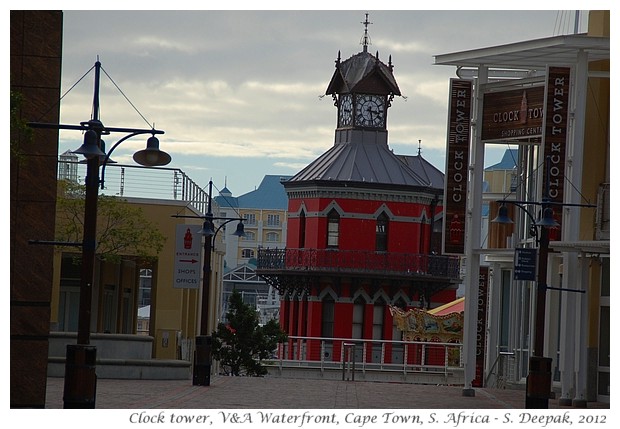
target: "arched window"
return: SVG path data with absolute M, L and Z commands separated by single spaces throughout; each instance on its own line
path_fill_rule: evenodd
M 279 234 L 275 232 L 268 232 L 266 235 L 266 241 L 269 242 L 278 242 L 279 240 Z
M 321 336 L 328 338 L 333 338 L 334 325 L 335 303 L 334 299 L 328 294 L 323 298 L 322 303 L 322 315 Z
M 376 223 L 376 251 L 387 251 L 388 247 L 388 228 L 389 218 L 383 211 L 378 217 Z
M 397 320 L 394 316 L 393 320 L 392 333 L 392 339 L 395 340 L 402 340 L 403 332 L 398 328 L 397 324 Z M 399 308 L 404 311 L 407 311 L 407 305 L 403 298 L 399 297 L 397 301 L 394 304 L 395 307 Z
M 384 315 L 386 303 L 381 297 L 375 301 L 373 309 L 373 339 L 378 340 L 383 339 L 383 335 Z
M 364 318 L 365 314 L 366 302 L 364 298 L 360 296 L 354 301 L 353 313 L 352 334 L 352 339 L 362 339 L 364 334 Z
M 425 245 L 426 241 L 427 223 L 425 214 L 423 214 L 420 223 L 419 249 L 418 253 L 422 254 L 426 254 L 427 252 L 427 246 Z
M 300 224 L 299 227 L 299 248 L 305 248 L 305 244 L 306 222 L 306 216 L 304 210 L 301 210 L 301 211 L 299 219 Z
M 242 239 L 242 240 L 247 241 L 255 241 L 255 233 L 251 231 L 245 231 L 245 235 Z
M 339 224 L 340 216 L 336 210 L 332 209 L 328 214 L 327 235 L 327 248 L 337 248 L 339 240 Z

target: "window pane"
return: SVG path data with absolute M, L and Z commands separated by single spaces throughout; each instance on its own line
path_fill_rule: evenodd
M 328 225 L 328 246 L 336 246 L 338 245 L 339 231 L 338 229 L 339 225 L 337 222 L 333 222 L 331 219 Z
M 384 305 L 375 305 L 373 308 L 373 339 L 383 339 L 383 329 L 384 309 Z
M 610 366 L 610 307 L 600 307 L 600 318 L 599 349 L 599 366 L 603 366 L 608 367 Z
M 333 337 L 334 310 L 334 300 L 324 300 L 322 307 L 322 337 Z

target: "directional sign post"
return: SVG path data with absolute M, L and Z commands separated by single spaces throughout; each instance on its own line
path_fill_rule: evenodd
M 201 259 L 202 247 L 202 235 L 198 233 L 202 227 L 199 225 L 189 225 L 181 224 L 176 227 L 175 262 L 174 267 L 174 288 L 179 288 L 198 289 L 200 285 L 200 279 L 202 271 Z
M 532 281 L 536 280 L 537 249 L 533 248 L 515 248 L 514 275 L 514 280 L 527 280 Z

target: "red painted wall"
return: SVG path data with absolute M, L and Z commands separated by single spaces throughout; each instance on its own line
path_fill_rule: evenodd
M 431 210 L 430 204 L 374 201 L 338 198 L 289 199 L 289 212 L 287 236 L 287 249 L 300 249 L 301 229 L 300 219 L 297 215 L 302 207 L 305 214 L 305 222 L 304 249 L 327 249 L 327 213 L 335 201 L 339 212 L 344 212 L 339 221 L 339 250 L 376 251 L 376 221 L 373 216 L 380 212 L 383 205 L 390 209 L 385 212 L 391 218 L 419 219 L 425 212 L 426 223 L 390 220 L 388 226 L 388 258 L 390 253 L 429 254 L 432 234 L 430 222 Z M 294 301 L 282 305 L 281 323 L 288 328 L 289 335 L 301 335 L 311 337 L 320 337 L 322 333 L 322 303 L 318 301 Z M 334 326 L 333 337 L 338 338 L 352 338 L 353 302 L 336 302 L 334 312 Z M 372 339 L 373 317 L 374 305 L 368 302 L 365 307 L 363 334 L 365 339 Z M 319 360 L 321 351 L 320 340 L 311 340 L 306 343 L 306 359 Z M 384 310 L 383 339 L 390 340 L 393 334 L 393 319 L 387 306 Z M 432 296 L 433 303 L 444 303 L 455 299 L 455 290 L 444 290 Z M 342 279 L 337 288 L 340 298 L 351 298 L 354 291 L 346 280 Z M 421 350 L 416 346 L 409 346 L 408 362 L 420 362 Z M 342 341 L 333 341 L 332 360 L 340 361 L 342 347 Z M 391 347 L 386 347 L 386 363 L 391 361 Z M 372 348 L 368 346 L 366 360 L 372 361 Z M 316 297 L 320 295 L 320 290 L 313 289 L 309 295 Z M 441 213 L 442 206 L 435 208 L 435 215 Z M 426 360 L 437 359 L 428 352 Z M 331 285 L 323 284 L 317 289 L 322 289 Z M 289 355 L 293 353 L 291 346 Z
M 298 213 L 303 204 L 305 215 L 305 248 L 312 248 L 323 249 L 327 247 L 327 209 L 334 201 L 345 214 L 340 218 L 339 233 L 339 250 L 375 250 L 375 233 L 376 221 L 372 219 L 349 218 L 350 214 L 372 216 L 385 204 L 393 216 L 412 218 L 419 218 L 425 210 L 427 218 L 430 214 L 430 206 L 416 203 L 410 203 L 373 201 L 350 199 L 289 199 L 288 213 Z M 405 222 L 390 220 L 388 228 L 388 251 L 399 253 L 424 253 L 428 251 L 431 233 L 430 228 L 430 223 L 422 224 L 418 222 Z M 300 248 L 300 217 L 291 215 L 288 220 L 287 241 L 287 248 Z M 420 231 L 425 228 L 424 241 L 420 246 Z M 321 213 L 325 212 L 325 216 L 318 217 L 312 213 Z

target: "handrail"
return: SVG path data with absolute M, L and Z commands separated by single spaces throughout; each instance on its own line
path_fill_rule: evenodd
M 100 193 L 125 197 L 141 197 L 181 201 L 186 203 L 202 214 L 207 212 L 208 193 L 178 168 L 164 167 L 150 167 L 115 163 L 107 165 L 105 189 Z M 75 160 L 66 159 L 66 156 L 61 156 L 58 162 L 58 178 L 79 182 L 85 175 L 85 165 Z
M 270 365 L 278 368 L 280 372 L 285 368 L 315 368 L 323 374 L 327 369 L 343 371 L 347 363 L 352 371 L 360 371 L 364 376 L 368 371 L 401 372 L 406 378 L 407 374 L 420 373 L 441 375 L 447 379 L 451 372 L 462 369 L 462 343 L 453 343 L 414 341 L 389 340 L 356 339 L 337 337 L 289 336 L 286 341 L 279 344 L 276 357 Z M 350 377 L 354 379 L 353 372 Z

